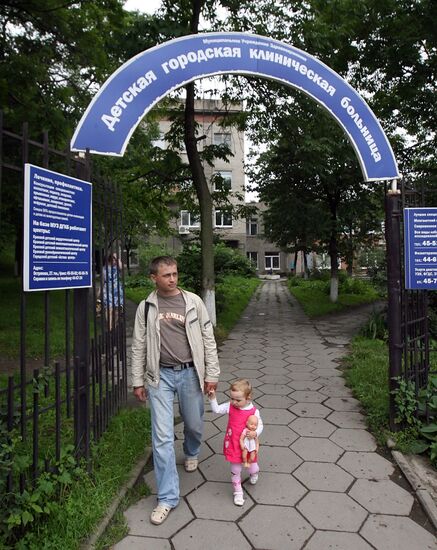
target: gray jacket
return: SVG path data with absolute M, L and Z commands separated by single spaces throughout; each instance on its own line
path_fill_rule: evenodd
M 135 388 L 146 384 L 157 388 L 160 378 L 160 370 L 159 366 L 161 345 L 160 338 L 160 328 L 158 316 L 159 311 L 158 307 L 157 292 L 153 291 L 147 298 L 140 303 L 137 309 L 133 334 L 131 362 L 132 384 Z M 200 386 L 203 392 L 204 382 L 218 382 L 220 370 L 218 361 L 217 350 L 212 324 L 210 320 L 205 306 L 200 297 L 193 293 L 180 289 L 186 305 L 185 316 L 185 325 L 187 337 L 191 349 L 193 361 L 199 378 Z M 144 301 L 149 302 L 149 309 L 147 319 L 147 335 L 146 335 L 144 315 Z

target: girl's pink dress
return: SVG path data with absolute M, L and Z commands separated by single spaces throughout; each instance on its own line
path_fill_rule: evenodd
M 255 414 L 256 408 L 254 407 L 247 410 L 242 410 L 237 408 L 230 404 L 229 409 L 228 423 L 225 436 L 223 451 L 226 460 L 232 463 L 242 463 L 242 453 L 240 445 L 240 437 L 242 432 L 246 426 L 246 424 L 248 417 Z

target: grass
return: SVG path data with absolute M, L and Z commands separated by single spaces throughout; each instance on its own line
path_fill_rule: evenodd
M 108 429 L 93 451 L 93 459 L 92 474 L 84 476 L 74 483 L 64 501 L 58 505 L 47 521 L 31 532 L 21 542 L 23 548 L 52 550 L 62 548 L 73 550 L 77 549 L 82 541 L 91 535 L 121 487 L 128 477 L 132 468 L 144 452 L 145 446 L 149 443 L 150 431 L 150 413 L 144 406 L 131 409 L 125 409 L 112 419 Z
M 288 283 L 288 287 L 290 291 L 297 299 L 308 316 L 312 318 L 335 312 L 341 311 L 350 307 L 373 302 L 380 298 L 378 292 L 372 287 L 362 281 L 358 281 L 357 284 L 352 284 L 340 285 L 338 299 L 336 303 L 330 302 L 329 291 L 329 282 L 316 280 L 303 280 L 289 279 Z
M 0 317 L 0 355 L 4 358 L 15 358 L 19 356 L 20 344 L 20 279 L 12 277 L 0 277 L 0 289 L 2 313 Z M 37 358 L 44 357 L 44 341 L 41 336 L 44 330 L 44 292 L 26 293 L 26 357 Z M 50 353 L 53 358 L 62 355 L 65 350 L 65 291 L 50 291 L 49 303 L 50 319 Z M 72 313 L 70 322 L 72 327 Z

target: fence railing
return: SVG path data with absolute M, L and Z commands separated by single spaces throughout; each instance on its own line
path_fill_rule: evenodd
M 41 142 L 29 138 L 28 126 L 24 123 L 20 134 L 3 127 L 3 118 L 0 112 L 1 157 L 0 167 L 0 229 L 10 231 L 10 238 L 15 240 L 15 274 L 0 274 L 0 286 L 4 282 L 3 299 L 7 288 L 8 310 L 2 308 L 3 314 L 10 314 L 11 340 L 17 339 L 10 358 L 0 357 L 0 433 L 3 473 L 0 477 L 0 493 L 23 490 L 43 471 L 51 471 L 60 460 L 63 446 L 72 445 L 77 456 L 89 457 L 91 442 L 99 439 L 106 429 L 110 419 L 127 399 L 126 336 L 124 313 L 124 267 L 117 261 L 112 266 L 108 258 L 121 257 L 123 238 L 121 195 L 115 185 L 96 176 L 91 177 L 91 166 L 89 156 L 82 158 L 67 151 L 59 151 L 50 147 L 47 132 Z M 24 166 L 27 162 L 93 182 L 93 287 L 89 289 L 47 291 L 27 293 L 22 291 L 21 272 L 22 258 Z M 14 475 L 12 443 L 18 439 L 21 454 L 30 457 L 30 465 Z M 4 470 L 9 458 L 11 467 Z M 20 320 L 18 328 L 14 311 Z

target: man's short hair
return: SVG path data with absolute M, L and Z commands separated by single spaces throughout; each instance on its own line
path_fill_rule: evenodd
M 177 262 L 176 259 L 171 256 L 159 256 L 152 259 L 149 266 L 149 273 L 152 275 L 156 275 L 158 272 L 159 267 L 162 263 L 163 264 L 168 266 L 175 265 L 177 266 Z

